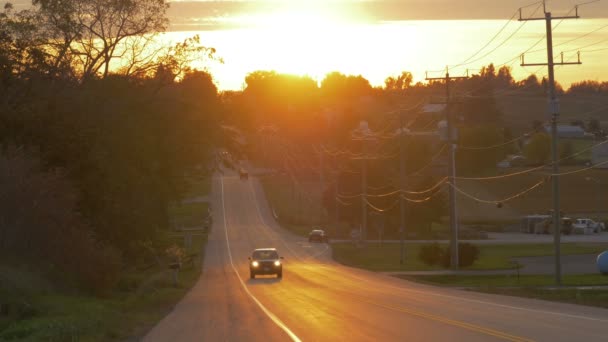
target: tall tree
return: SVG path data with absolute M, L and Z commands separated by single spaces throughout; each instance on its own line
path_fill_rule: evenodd
M 82 75 L 85 80 L 98 75 L 109 76 L 112 61 L 128 53 L 129 39 L 149 39 L 151 35 L 164 31 L 168 25 L 166 13 L 168 4 L 163 0 L 33 0 L 33 5 L 37 6 L 36 16 L 40 21 L 40 29 L 49 39 L 50 50 L 47 50 L 50 64 L 55 67 L 69 65 Z

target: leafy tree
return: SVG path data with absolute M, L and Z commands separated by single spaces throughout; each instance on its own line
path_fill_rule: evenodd
M 29 70 L 42 73 L 48 76 L 84 80 L 100 77 L 108 77 L 111 73 L 144 77 L 153 76 L 161 68 L 174 76 L 183 75 L 193 61 L 222 61 L 215 57 L 215 49 L 200 46 L 199 36 L 195 36 L 175 45 L 158 44 L 159 33 L 164 31 L 168 24 L 167 13 L 168 4 L 163 0 L 33 0 L 33 8 L 14 13 L 11 6 L 6 6 L 0 18 L 0 30 L 4 32 L 1 44 L 10 54 L 13 71 L 20 73 Z
M 361 76 L 345 75 L 338 72 L 334 72 L 327 74 L 321 82 L 320 90 L 323 97 L 327 103 L 339 103 L 341 104 L 347 101 L 352 101 L 372 94 L 372 88 L 368 80 Z
M 463 147 L 459 149 L 456 155 L 457 160 L 456 164 L 461 172 L 470 173 L 474 174 L 495 168 L 497 163 L 505 157 L 507 149 L 503 146 L 484 149 L 484 147 L 496 146 L 503 143 L 503 130 L 499 127 L 495 125 L 483 125 L 485 126 L 459 127 L 459 145 Z
M 535 74 L 532 74 L 525 79 L 521 81 L 518 83 L 518 87 L 523 90 L 524 88 L 526 91 L 526 93 L 531 94 L 537 96 L 544 96 L 545 92 L 543 86 Z
M 479 75 L 474 75 L 465 82 L 467 90 L 472 96 L 467 97 L 464 101 L 460 110 L 460 114 L 465 122 L 473 124 L 495 123 L 501 120 L 502 112 L 498 107 L 494 95 L 494 91 L 497 78 L 493 64 L 483 67 Z M 500 77 L 506 77 L 505 75 Z
M 2 221 L 0 228 L 0 256 L 18 258 L 22 262 L 29 263 L 45 269 L 59 269 L 64 272 L 63 281 L 75 282 L 92 291 L 102 293 L 114 285 L 121 265 L 119 253 L 113 248 L 99 242 L 91 232 L 87 220 L 78 213 L 78 192 L 73 183 L 67 179 L 65 170 L 57 169 L 46 171 L 41 171 L 41 161 L 31 152 L 25 152 L 23 148 L 18 149 L 11 146 L 5 147 L 3 154 L 0 158 L 0 214 Z
M 585 94 L 589 95 L 593 94 L 606 93 L 608 92 L 608 82 L 600 82 L 593 80 L 585 80 L 587 81 L 576 82 L 572 84 L 568 90 L 568 94 L 574 94 L 572 95 L 581 94 Z
M 545 133 L 535 133 L 531 138 L 529 142 L 525 145 L 524 150 L 524 155 L 530 162 L 538 164 L 543 164 L 549 159 L 551 150 L 551 139 L 549 135 Z
M 413 81 L 413 75 L 407 71 L 403 71 L 400 75 L 395 77 L 391 76 L 385 79 L 384 84 L 385 82 L 385 89 L 389 91 L 400 91 L 408 89 L 411 85 Z
M 133 40 L 138 41 L 144 39 L 150 41 L 153 37 L 148 35 L 164 31 L 169 23 L 165 13 L 169 5 L 162 0 L 125 0 L 121 1 L 107 0 L 33 0 L 33 5 L 37 7 L 35 15 L 40 21 L 42 32 L 49 38 L 60 38 L 47 40 L 50 47 L 48 56 L 50 65 L 57 67 L 67 64 L 81 73 L 85 80 L 100 74 L 105 77 L 109 75 L 112 60 L 118 58 L 126 52 L 127 48 L 135 46 Z

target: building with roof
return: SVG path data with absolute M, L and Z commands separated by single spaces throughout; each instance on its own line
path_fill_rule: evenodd
M 584 129 L 580 126 L 566 125 L 558 125 L 557 130 L 558 138 L 586 138 L 586 133 Z M 545 124 L 544 129 L 547 134 L 551 134 L 551 126 Z

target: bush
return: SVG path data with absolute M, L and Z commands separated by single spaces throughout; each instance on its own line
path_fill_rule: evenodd
M 472 265 L 478 259 L 479 255 L 479 248 L 476 246 L 469 243 L 459 243 L 458 247 L 459 251 L 459 267 L 467 267 Z M 447 268 L 450 267 L 451 261 L 451 255 L 450 246 L 447 246 L 443 254 L 442 265 Z
M 58 270 L 62 281 L 75 281 L 83 287 L 97 294 L 103 294 L 114 285 L 122 266 L 121 256 L 117 250 L 101 243 L 92 232 L 92 228 L 78 212 L 78 192 L 72 183 L 68 181 L 66 173 L 60 170 L 44 171 L 38 159 L 20 149 L 8 147 L 4 155 L 0 155 L 0 216 L 4 221 L 0 229 L 0 252 L 27 263 Z
M 435 243 L 427 245 L 423 245 L 420 249 L 418 257 L 421 261 L 430 266 L 432 266 L 440 263 L 440 262 L 444 257 L 444 251 L 438 243 Z

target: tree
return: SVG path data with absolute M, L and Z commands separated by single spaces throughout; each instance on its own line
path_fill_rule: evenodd
M 524 155 L 526 159 L 533 163 L 539 164 L 543 164 L 549 159 L 551 150 L 551 139 L 549 135 L 545 133 L 535 133 L 531 138 L 529 142 L 525 145 L 524 150 Z
M 154 34 L 164 31 L 168 25 L 166 13 L 169 5 L 163 0 L 33 0 L 33 5 L 37 6 L 36 16 L 41 22 L 40 30 L 48 39 L 48 44 L 50 48 L 48 52 L 49 64 L 54 67 L 69 66 L 82 75 L 82 79 L 89 79 L 98 75 L 105 77 L 109 75 L 112 61 L 119 58 L 128 52 L 127 48 L 135 46 L 130 39 L 139 40 L 152 38 Z
M 120 269 L 120 257 L 115 249 L 99 242 L 93 233 L 86 219 L 79 214 L 78 201 L 79 194 L 76 187 L 66 176 L 65 170 L 57 169 L 46 171 L 41 171 L 41 162 L 33 152 L 11 146 L 4 148 L 0 160 L 0 216 L 2 220 L 0 227 L 0 256 L 12 256 L 2 260 L 12 260 L 16 258 L 21 263 L 29 263 L 38 267 L 59 269 L 65 275 L 63 281 L 77 281 L 79 285 L 99 293 L 108 290 L 114 283 Z
M 368 80 L 361 76 L 345 75 L 338 72 L 331 72 L 325 76 L 325 77 L 321 82 L 320 90 L 322 95 L 326 101 L 342 103 L 346 101 L 351 101 L 362 97 L 372 95 L 372 88 Z
M 502 146 L 484 149 L 482 147 L 497 146 L 503 143 L 503 132 L 501 128 L 495 125 L 482 125 L 470 127 L 459 127 L 459 145 L 465 148 L 459 149 L 456 155 L 457 160 L 456 164 L 460 171 L 474 174 L 495 168 L 497 163 L 505 157 L 506 146 Z M 479 147 L 483 149 L 474 149 Z
M 33 0 L 34 8 L 14 13 L 8 6 L 0 17 L 0 30 L 5 32 L 4 44 L 12 56 L 14 61 L 20 62 L 20 71 L 31 69 L 51 77 L 69 79 L 88 80 L 99 77 L 105 78 L 112 74 L 134 75 L 138 77 L 151 77 L 158 73 L 161 68 L 169 75 L 182 76 L 194 61 L 222 61 L 215 56 L 215 49 L 201 46 L 197 35 L 174 45 L 158 44 L 159 34 L 168 27 L 167 11 L 168 5 L 164 0 Z
M 400 75 L 395 77 L 391 76 L 385 79 L 384 84 L 385 82 L 385 89 L 391 91 L 400 91 L 408 89 L 411 85 L 413 81 L 413 75 L 407 71 L 403 71 Z
M 526 89 L 526 92 L 537 96 L 544 96 L 545 92 L 543 87 L 535 74 L 532 74 L 525 79 L 521 81 L 517 84 L 520 89 Z

